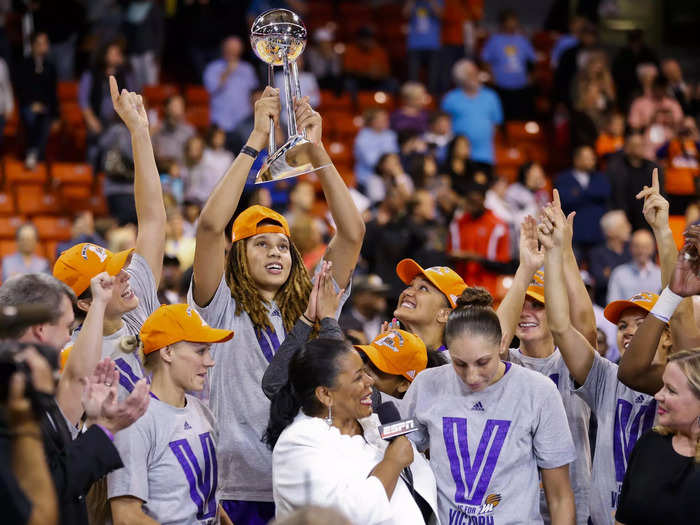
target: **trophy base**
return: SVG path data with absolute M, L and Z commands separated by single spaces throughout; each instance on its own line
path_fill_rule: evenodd
M 274 154 L 269 157 L 257 173 L 255 184 L 258 184 L 290 178 L 310 173 L 326 167 L 326 165 L 322 166 L 314 167 L 311 161 L 311 150 L 314 146 L 312 142 L 300 135 L 293 135 L 286 143 L 276 150 Z

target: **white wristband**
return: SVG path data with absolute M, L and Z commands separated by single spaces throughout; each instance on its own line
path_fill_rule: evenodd
M 671 291 L 667 285 L 663 290 L 659 298 L 650 312 L 650 314 L 655 316 L 658 319 L 667 324 L 683 298 Z

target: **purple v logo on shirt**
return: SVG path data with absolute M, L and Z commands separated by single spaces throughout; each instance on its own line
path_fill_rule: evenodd
M 640 406 L 629 427 L 629 432 L 626 432 L 634 406 L 633 404 L 623 399 L 618 399 L 617 401 L 613 434 L 613 452 L 617 482 L 623 482 L 629 458 L 638 438 L 644 433 L 652 427 L 656 406 L 656 402 L 653 400 L 648 404 Z
M 203 472 L 195 455 L 189 443 L 185 438 L 168 443 L 183 469 L 189 485 L 191 499 L 198 508 L 197 519 L 213 518 L 216 513 L 216 494 L 218 470 L 214 443 L 209 432 L 199 434 L 205 466 Z
M 511 421 L 488 419 L 472 461 L 470 454 L 467 436 L 467 418 L 443 417 L 443 436 L 452 474 L 456 485 L 455 502 L 471 505 L 478 505 L 482 504 L 511 423 Z

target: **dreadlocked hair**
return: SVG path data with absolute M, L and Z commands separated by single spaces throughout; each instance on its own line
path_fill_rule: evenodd
M 236 315 L 246 312 L 249 316 L 256 330 L 272 329 L 267 310 L 268 301 L 263 298 L 251 276 L 247 264 L 245 238 L 233 243 L 229 253 L 226 268 L 226 281 L 231 291 L 231 296 L 236 302 Z M 275 296 L 275 301 L 279 308 L 282 316 L 285 331 L 290 332 L 297 320 L 305 311 L 312 286 L 311 280 L 300 253 L 294 244 L 290 242 L 290 251 L 292 262 L 290 274 L 286 282 L 280 287 Z

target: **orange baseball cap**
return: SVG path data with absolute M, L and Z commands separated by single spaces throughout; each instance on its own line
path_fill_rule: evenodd
M 291 238 L 291 236 L 288 224 L 284 216 L 270 209 L 260 205 L 254 205 L 243 211 L 236 219 L 233 224 L 232 233 L 232 242 L 251 237 L 258 234 L 265 233 L 281 233 Z M 280 224 L 268 224 L 258 225 L 265 220 L 271 220 Z
M 401 375 L 411 381 L 415 378 L 416 374 L 425 369 L 427 365 L 427 350 L 425 344 L 418 336 L 403 330 L 393 330 L 378 335 L 370 345 L 356 345 L 355 348 L 365 353 L 376 368 L 388 374 Z
M 198 343 L 218 343 L 230 340 L 234 334 L 232 330 L 217 329 L 210 327 L 201 317 L 195 309 L 186 304 L 175 304 L 173 305 L 162 305 L 148 317 L 142 326 L 140 334 L 144 354 L 150 353 L 175 343 L 183 341 Z
M 635 307 L 640 308 L 648 312 L 650 312 L 659 297 L 657 294 L 649 292 L 641 292 L 627 300 L 619 300 L 609 303 L 604 310 L 604 315 L 606 319 L 614 324 L 618 322 L 624 310 Z
M 415 261 L 411 259 L 403 259 L 397 264 L 396 271 L 398 276 L 404 284 L 410 285 L 414 278 L 419 275 L 423 276 L 444 294 L 447 298 L 452 308 L 455 308 L 459 297 L 468 286 L 460 276 L 452 269 L 448 267 L 440 266 L 432 267 L 424 269 Z
M 80 243 L 61 253 L 54 266 L 53 271 L 54 277 L 68 285 L 79 296 L 90 287 L 90 282 L 93 277 L 105 271 L 112 276 L 116 276 L 124 267 L 133 249 L 114 253 L 100 246 L 89 243 Z
M 527 289 L 526 294 L 528 296 L 543 304 L 545 303 L 544 288 L 544 274 L 543 270 L 538 270 L 533 276 L 533 278 Z

